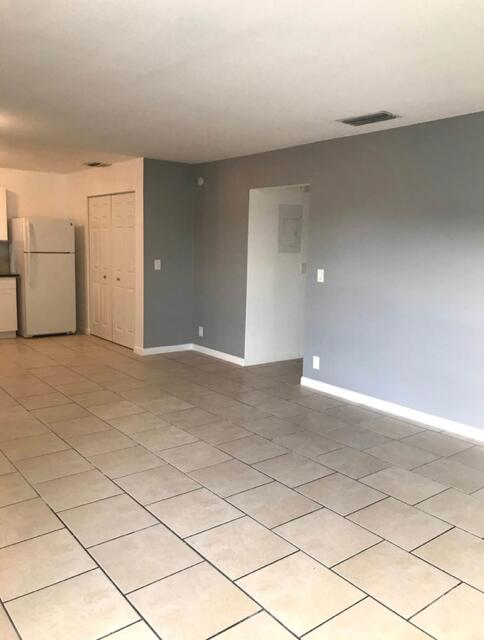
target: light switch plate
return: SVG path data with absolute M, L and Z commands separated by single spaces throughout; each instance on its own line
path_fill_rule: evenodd
M 325 273 L 323 268 L 319 268 L 317 271 L 317 282 L 320 283 L 324 283 L 325 279 Z
M 161 271 L 161 259 L 155 259 L 154 262 L 154 270 L 157 271 Z
M 199 337 L 203 337 L 204 333 L 204 328 L 203 326 L 199 326 L 198 329 L 198 333 Z
M 320 357 L 318 356 L 313 356 L 313 369 L 315 369 L 319 370 L 320 368 Z

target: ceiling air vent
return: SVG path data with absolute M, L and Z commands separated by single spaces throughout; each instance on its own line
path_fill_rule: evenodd
M 386 111 L 379 111 L 374 113 L 353 117 L 345 118 L 338 121 L 352 126 L 359 126 L 377 123 L 398 118 L 399 116 L 390 112 Z
M 84 163 L 83 162 L 84 166 L 93 167 L 107 167 L 111 166 L 111 164 L 106 162 L 98 161 L 89 161 Z

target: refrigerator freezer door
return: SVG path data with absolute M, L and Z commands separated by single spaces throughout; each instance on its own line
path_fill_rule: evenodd
M 20 331 L 21 335 L 30 336 L 72 332 L 76 331 L 75 269 L 75 254 L 51 254 L 30 253 L 25 255 L 25 263 L 23 289 L 23 301 L 24 311 L 22 315 Z
M 24 218 L 24 235 L 25 239 L 24 248 L 24 252 L 63 253 L 72 253 L 75 251 L 74 238 L 74 226 L 71 220 L 64 219 L 42 218 Z

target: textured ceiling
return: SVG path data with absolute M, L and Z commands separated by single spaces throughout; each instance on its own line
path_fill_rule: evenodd
M 134 155 L 196 163 L 484 110 L 484 59 L 483 50 L 484 0 L 306 0 L 244 0 L 113 0 L 72 2 L 63 0 L 2 0 L 0 4 L 0 165 L 67 172 L 80 168 L 83 161 L 98 158 L 113 161 Z M 381 109 L 398 112 L 402 119 L 353 129 L 335 120 Z

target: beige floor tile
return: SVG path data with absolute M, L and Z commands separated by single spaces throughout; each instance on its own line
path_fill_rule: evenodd
M 97 567 L 94 562 L 67 530 L 63 529 L 4 548 L 0 550 L 0 596 L 4 602 L 61 581 Z
M 66 439 L 83 435 L 101 432 L 110 430 L 112 428 L 107 423 L 92 415 L 74 418 L 52 423 L 49 425 L 51 430 L 62 438 Z
M 157 525 L 96 546 L 90 549 L 93 556 L 123 593 L 127 593 L 194 565 L 202 561 L 201 557 L 186 544 L 180 540 L 163 525 Z
M 305 483 L 321 478 L 334 472 L 314 461 L 304 457 L 293 453 L 280 456 L 252 465 L 257 469 L 285 485 L 292 488 Z
M 204 640 L 244 619 L 257 611 L 260 607 L 221 574 L 206 563 L 202 563 L 144 588 L 132 594 L 129 598 L 149 623 L 164 640 Z
M 459 462 L 467 466 L 475 468 L 484 471 L 484 446 L 474 446 L 454 455 L 450 458 L 455 461 Z
M 206 424 L 212 423 L 217 420 L 217 416 L 198 407 L 171 412 L 164 415 L 164 419 L 180 428 L 189 430 L 195 427 L 202 426 Z
M 241 579 L 238 583 L 243 589 L 296 635 L 302 635 L 363 598 L 364 594 L 306 555 L 299 552 Z
M 15 461 L 68 449 L 68 445 L 54 434 L 50 433 L 46 433 L 40 435 L 21 438 L 4 442 L 0 445 L 1 450 L 7 455 L 10 460 Z
M 56 512 L 69 509 L 99 500 L 121 494 L 122 490 L 109 480 L 97 470 L 91 470 L 85 472 L 51 480 L 37 484 L 36 489 L 47 504 Z
M 412 622 L 439 640 L 480 640 L 484 626 L 484 594 L 466 585 L 460 585 L 454 589 L 415 617 Z
M 321 504 L 342 515 L 347 515 L 358 510 L 385 498 L 385 495 L 360 483 L 340 474 L 334 474 L 298 487 L 298 491 L 304 495 Z
M 7 506 L 19 502 L 37 497 L 36 493 L 32 488 L 19 473 L 0 475 L 0 507 Z
M 69 450 L 48 454 L 41 456 L 18 461 L 16 464 L 21 473 L 32 483 L 38 483 L 57 478 L 78 473 L 92 469 L 92 465 L 90 464 L 75 451 Z
M 90 457 L 90 461 L 103 472 L 107 476 L 114 479 L 165 465 L 164 461 L 156 455 L 139 446 L 129 448 L 106 453 Z
M 15 630 L 15 629 L 2 606 L 0 604 L 0 637 L 3 640 L 20 640 L 18 635 Z
M 7 424 L 12 422 L 17 423 L 22 420 L 27 419 L 30 421 L 34 421 L 34 417 L 23 407 L 19 404 L 13 405 L 15 406 L 3 407 L 0 416 L 0 426 L 3 430 Z M 26 435 L 34 435 L 29 433 Z
M 222 497 L 226 497 L 270 482 L 269 478 L 251 467 L 237 460 L 233 460 L 195 471 L 189 475 L 212 491 Z
M 418 508 L 458 527 L 480 537 L 484 537 L 484 502 L 477 497 L 465 494 L 453 489 L 450 489 L 418 505 Z
M 51 392 L 49 393 L 43 393 L 36 395 L 26 397 L 19 399 L 22 405 L 29 410 L 58 406 L 70 403 L 70 399 L 58 392 Z
M 367 424 L 366 428 L 386 436 L 392 439 L 398 439 L 407 437 L 423 431 L 423 427 L 406 422 L 403 420 L 392 418 L 384 418 L 368 424 Z
M 343 445 L 320 434 L 309 431 L 300 430 L 291 435 L 274 438 L 274 441 L 281 446 L 291 450 L 296 453 L 309 458 L 315 458 L 327 452 L 342 448 Z
M 307 408 L 317 411 L 323 412 L 340 404 L 339 400 L 331 396 L 329 396 L 311 393 L 310 395 L 307 395 L 297 399 L 295 402 L 300 405 Z
M 62 523 L 39 498 L 31 500 L 22 502 L 7 506 L 0 509 L 0 547 L 4 547 L 10 545 L 62 528 Z
M 3 453 L 0 452 L 0 475 L 12 473 L 16 471 L 15 467 L 11 464 L 9 460 L 5 457 Z
M 414 554 L 442 570 L 484 592 L 484 540 L 458 529 L 453 529 L 416 550 Z
M 343 428 L 347 426 L 347 423 L 340 420 L 325 413 L 315 412 L 307 410 L 309 412 L 291 418 L 291 422 L 295 423 L 304 430 L 323 435 L 338 428 Z
M 158 640 L 158 638 L 144 621 L 140 621 L 112 634 L 108 638 L 108 640 Z
M 72 399 L 73 396 L 99 391 L 102 391 L 102 387 L 98 384 L 93 381 L 85 380 L 80 382 L 74 382 L 62 384 L 57 384 L 56 387 L 57 390 Z
M 164 398 L 142 402 L 138 403 L 143 407 L 144 411 L 148 411 L 159 416 L 163 416 L 172 412 L 193 408 L 193 405 L 179 398 L 170 396 Z
M 459 462 L 454 461 L 449 458 L 442 458 L 440 459 L 415 469 L 416 473 L 460 490 L 466 493 L 471 493 L 484 486 L 484 471 L 469 467 Z
M 412 445 L 425 450 L 439 457 L 455 454 L 471 447 L 471 443 L 459 438 L 454 437 L 444 434 L 426 430 L 418 434 L 412 436 L 405 439 L 405 443 Z
M 145 413 L 141 413 L 109 419 L 109 423 L 125 434 L 130 434 L 168 426 L 168 423 L 153 414 L 147 412 Z
M 89 457 L 121 449 L 125 449 L 137 445 L 133 440 L 115 429 L 110 430 L 70 437 L 68 439 L 69 444 L 84 456 Z
M 73 403 L 50 408 L 38 409 L 32 412 L 35 417 L 47 424 L 80 417 L 87 416 L 89 415 L 88 411 L 79 405 Z
M 385 468 L 389 465 L 382 460 L 356 449 L 349 447 L 345 447 L 335 451 L 324 454 L 318 457 L 317 461 L 354 479 L 357 479 Z
M 103 387 L 111 391 L 118 392 L 143 387 L 147 384 L 145 382 L 129 376 L 130 377 L 121 378 L 113 380 L 109 380 L 103 381 Z
M 241 577 L 288 555 L 297 551 L 294 547 L 250 518 L 244 517 L 209 530 L 194 536 L 187 540 L 202 556 L 233 580 Z
M 449 529 L 450 525 L 413 507 L 392 498 L 388 498 L 353 514 L 348 518 L 389 541 L 409 551 L 421 545 L 440 534 Z
M 193 443 L 162 451 L 158 454 L 166 461 L 182 471 L 187 472 L 218 464 L 231 459 L 231 456 L 204 442 Z
M 118 392 L 119 395 L 128 400 L 135 403 L 153 400 L 168 397 L 168 394 L 160 388 L 155 386 L 145 386 L 137 388 L 126 390 L 122 390 Z
M 305 636 L 305 640 L 429 640 L 429 636 L 370 598 L 366 599 L 340 614 L 312 632 Z
M 206 489 L 200 489 L 151 504 L 148 509 L 159 519 L 182 538 L 204 531 L 238 518 L 244 514 Z
M 85 547 L 89 547 L 150 526 L 157 522 L 155 518 L 128 496 L 124 495 L 116 496 L 64 511 L 60 515 L 64 522 Z
M 433 454 L 417 447 L 407 444 L 403 441 L 393 441 L 370 448 L 365 452 L 386 461 L 393 465 L 408 469 L 412 469 L 419 466 L 430 462 L 438 458 Z
M 341 403 L 340 400 L 338 406 L 332 407 L 326 410 L 326 413 L 346 422 L 352 426 L 360 426 L 365 427 L 369 424 L 382 420 L 384 416 L 383 415 L 369 409 L 349 403 Z
M 221 408 L 213 410 L 217 415 L 226 420 L 233 422 L 242 426 L 246 423 L 268 417 L 269 413 L 261 411 L 254 407 L 240 403 L 236 405 Z
M 143 504 L 149 504 L 197 489 L 200 485 L 185 474 L 167 464 L 163 466 L 119 478 L 117 482 L 123 489 L 139 502 Z
M 275 482 L 240 493 L 228 498 L 229 502 L 267 527 L 272 528 L 320 508 L 318 504 L 283 485 Z
M 97 569 L 7 603 L 7 609 L 24 640 L 51 640 L 58 638 L 73 640 L 95 640 L 139 619 L 138 615 L 103 574 Z
M 433 481 L 408 470 L 398 467 L 391 467 L 360 479 L 361 482 L 370 486 L 404 502 L 413 505 L 427 498 L 445 490 L 445 485 Z
M 478 491 L 473 493 L 472 496 L 481 500 L 484 500 L 484 488 L 479 490 Z M 1 462 L 0 460 L 0 464 L 1 466 Z
M 341 444 L 358 449 L 365 449 L 389 442 L 389 439 L 385 436 L 381 434 L 363 427 L 353 425 L 342 428 L 338 428 L 333 431 L 328 432 L 328 437 Z
M 143 412 L 143 409 L 136 405 L 126 400 L 103 404 L 90 407 L 90 411 L 100 418 L 105 420 Z
M 219 444 L 219 448 L 242 461 L 248 464 L 255 463 L 287 453 L 287 449 L 281 447 L 268 440 L 257 435 L 253 435 L 245 438 L 240 438 L 233 441 Z
M 295 416 L 305 414 L 309 409 L 295 402 L 288 401 L 281 398 L 273 397 L 271 399 L 258 403 L 256 408 L 282 419 L 289 419 Z
M 292 521 L 275 529 L 275 532 L 315 559 L 327 566 L 330 567 L 358 553 L 379 542 L 382 539 L 327 509 L 323 509 Z
M 225 421 L 222 420 L 196 427 L 191 427 L 189 430 L 192 435 L 211 444 L 217 445 L 221 443 L 230 441 L 252 435 L 251 432 L 241 426 Z
M 48 433 L 48 430 L 45 425 L 34 417 L 29 415 L 28 417 L 17 418 L 0 424 L 0 442 L 4 443 L 8 441 L 25 437 Z
M 120 396 L 115 393 L 111 391 L 107 391 L 103 389 L 103 390 L 84 393 L 77 395 L 72 396 L 72 400 L 78 404 L 84 407 L 92 407 L 101 404 L 117 402 L 121 400 Z
M 246 427 L 252 432 L 259 434 L 261 436 L 269 439 L 290 435 L 302 429 L 296 424 L 287 420 L 284 420 L 274 416 L 270 416 L 270 417 L 259 420 L 246 423 Z
M 134 433 L 130 436 L 139 443 L 153 451 L 161 451 L 186 444 L 189 444 L 198 441 L 195 437 L 183 430 L 171 425 L 168 426 Z
M 383 542 L 338 565 L 335 569 L 336 572 L 397 613 L 407 619 L 457 584 L 456 580 L 412 555 L 387 542 Z
M 294 636 L 265 612 L 261 612 L 238 624 L 217 636 L 218 640 L 293 640 Z

